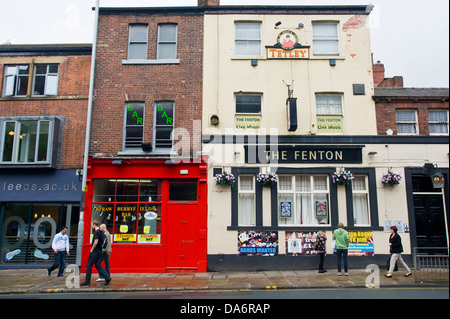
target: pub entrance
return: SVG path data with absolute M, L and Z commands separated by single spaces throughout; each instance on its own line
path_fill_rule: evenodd
M 433 188 L 431 180 L 428 175 L 418 175 L 412 176 L 413 190 L 414 214 L 417 247 L 425 248 L 432 247 L 448 247 L 448 228 L 445 204 L 444 199 L 444 188 Z

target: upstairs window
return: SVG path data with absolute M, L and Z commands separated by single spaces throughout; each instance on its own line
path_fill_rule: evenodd
M 343 118 L 342 95 L 325 95 L 316 95 L 316 101 L 317 123 L 317 132 L 326 134 L 335 133 L 343 133 Z
M 173 143 L 172 136 L 172 132 L 174 128 L 174 102 L 158 102 L 155 107 L 156 107 L 155 113 L 154 140 L 154 144 L 156 149 L 172 149 Z
M 235 54 L 239 56 L 261 56 L 261 23 L 235 23 Z
M 437 111 L 433 110 L 428 112 L 429 129 L 429 133 L 432 134 L 448 134 L 449 123 L 448 120 L 448 111 L 441 110 Z
M 171 59 L 176 59 L 177 55 L 177 24 L 160 24 L 158 27 L 158 37 L 157 58 L 158 60 Z
M 338 27 L 337 23 L 313 23 L 313 55 L 339 55 Z
M 236 97 L 236 113 L 239 114 L 261 114 L 261 95 L 243 94 L 238 94 L 234 97 Z
M 29 65 L 5 65 L 5 74 L 4 79 L 3 92 L 2 96 L 7 97 L 18 97 L 27 96 L 28 89 L 29 75 Z
M 141 148 L 143 140 L 144 120 L 144 111 L 145 107 L 144 103 L 138 102 L 130 102 L 126 104 L 126 114 L 125 137 L 125 149 Z
M 418 134 L 417 123 L 417 115 L 415 110 L 398 110 L 396 111 L 397 133 L 400 134 Z
M 147 59 L 147 54 L 148 32 L 148 25 L 142 24 L 131 24 L 129 27 L 129 36 L 128 55 L 128 59 Z
M 57 96 L 58 82 L 59 65 L 55 64 L 40 64 L 36 65 L 35 64 L 34 83 L 33 92 L 33 96 Z
M 52 122 L 47 120 L 8 120 L 3 122 L 3 136 L 1 146 L 1 163 L 17 164 L 28 163 L 45 163 L 49 162 L 49 154 L 51 142 L 50 143 L 52 128 L 51 130 Z

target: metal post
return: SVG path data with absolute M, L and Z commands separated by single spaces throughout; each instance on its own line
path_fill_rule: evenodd
M 81 257 L 83 240 L 84 230 L 84 205 L 86 189 L 87 172 L 89 152 L 90 135 L 91 125 L 92 112 L 93 100 L 94 82 L 96 59 L 97 36 L 99 15 L 99 4 L 100 0 L 96 0 L 95 12 L 94 27 L 93 36 L 92 55 L 91 59 L 90 82 L 89 89 L 88 108 L 86 125 L 85 142 L 84 158 L 83 169 L 82 192 L 81 200 L 79 221 L 78 226 L 77 249 L 76 265 L 81 266 Z

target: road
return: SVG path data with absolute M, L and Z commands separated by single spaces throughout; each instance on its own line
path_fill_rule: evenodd
M 296 289 L 274 290 L 208 290 L 160 291 L 136 292 L 88 293 L 57 293 L 14 295 L 0 295 L 0 299 L 159 299 L 183 299 L 187 300 L 218 299 L 263 300 L 310 299 L 314 300 L 321 299 L 449 299 L 449 287 L 409 287 L 407 288 L 381 288 L 375 289 L 353 288 L 337 289 L 333 288 L 323 289 Z

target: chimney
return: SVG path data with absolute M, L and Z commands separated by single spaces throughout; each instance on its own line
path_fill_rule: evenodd
M 373 78 L 375 87 L 377 87 L 385 78 L 385 71 L 384 64 L 381 64 L 378 60 L 376 64 L 373 64 Z
M 198 5 L 199 7 L 208 6 L 219 6 L 220 4 L 220 0 L 198 0 Z

